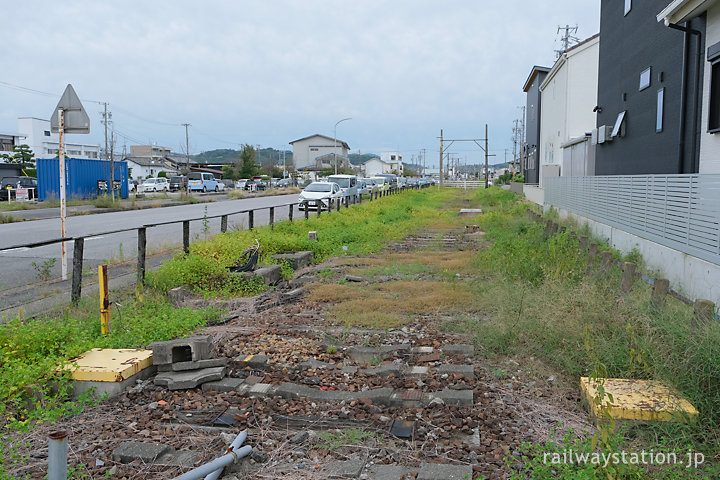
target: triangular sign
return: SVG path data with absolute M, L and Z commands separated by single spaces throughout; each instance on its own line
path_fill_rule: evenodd
M 88 134 L 90 131 L 90 120 L 79 98 L 73 88 L 71 84 L 68 84 L 57 106 L 53 112 L 51 119 L 51 130 L 54 134 L 59 132 L 59 109 L 63 109 L 64 113 L 64 133 L 69 134 Z

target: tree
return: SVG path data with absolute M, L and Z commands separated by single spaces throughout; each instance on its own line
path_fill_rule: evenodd
M 28 168 L 35 168 L 35 163 L 34 154 L 28 145 L 24 144 L 13 146 L 13 155 L 5 154 L 0 155 L 0 158 L 4 158 L 7 162 L 20 164 L 23 169 Z
M 254 147 L 248 144 L 245 144 L 239 156 L 240 162 L 239 178 L 251 178 L 258 173 L 258 168 L 256 164 L 256 151 Z
M 167 173 L 163 170 L 161 170 L 157 175 L 158 178 L 167 178 Z

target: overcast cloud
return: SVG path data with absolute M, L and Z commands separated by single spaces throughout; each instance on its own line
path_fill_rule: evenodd
M 337 136 L 349 143 L 354 153 L 401 149 L 406 161 L 425 147 L 429 163 L 437 163 L 440 128 L 452 138 L 482 138 L 486 121 L 490 127 L 490 148 L 501 162 L 506 148 L 512 150 L 511 136 L 512 120 L 519 117 L 524 98 L 522 87 L 533 64 L 552 66 L 558 25 L 579 24 L 577 36 L 584 39 L 599 31 L 599 0 L 557 0 L 550 2 L 507 0 L 501 2 L 452 0 L 270 1 L 108 1 L 47 1 L 13 2 L 12 13 L 1 29 L 4 63 L 0 81 L 59 95 L 70 82 L 83 100 L 109 101 L 116 130 L 128 138 L 119 138 L 118 145 L 153 142 L 180 151 L 184 146 L 184 122 L 192 123 L 190 153 L 248 143 L 290 149 L 288 142 L 316 132 L 332 136 L 335 122 L 347 116 L 353 119 L 338 126 Z M 49 118 L 58 99 L 0 86 L 0 132 L 16 132 L 18 116 Z M 84 101 L 92 120 L 91 135 L 75 137 L 79 141 L 102 143 L 101 105 Z M 480 159 L 479 149 L 466 145 L 451 149 L 472 163 Z

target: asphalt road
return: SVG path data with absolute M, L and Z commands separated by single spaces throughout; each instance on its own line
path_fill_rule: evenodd
M 264 209 L 255 212 L 254 220 L 255 226 L 266 225 L 269 221 L 269 207 L 297 202 L 297 194 L 271 197 L 264 197 L 138 210 L 76 216 L 67 218 L 67 237 L 74 237 L 96 235 L 115 230 L 136 228 L 145 225 L 185 219 L 228 214 L 243 210 Z M 41 269 L 55 259 L 51 269 L 51 278 L 59 278 L 61 274 L 61 248 L 59 244 L 34 248 L 20 248 L 0 253 L 0 292 L 36 283 Z M 84 248 L 84 269 L 95 268 L 105 260 L 137 257 L 137 230 L 86 238 Z M 60 218 L 52 218 L 18 223 L 0 224 L 0 248 L 60 238 Z M 182 245 L 182 223 L 147 228 L 147 245 L 148 253 Z M 228 222 L 228 229 L 248 227 L 248 214 L 230 215 Z M 203 220 L 191 221 L 191 239 L 205 236 Z M 220 218 L 208 220 L 208 234 L 220 232 Z M 288 218 L 288 207 L 275 209 L 275 220 L 279 221 Z M 68 272 L 72 270 L 73 242 L 66 242 L 68 257 Z M 295 209 L 294 218 L 298 218 L 302 215 Z

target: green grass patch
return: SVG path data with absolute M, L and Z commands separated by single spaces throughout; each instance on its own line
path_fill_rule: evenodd
M 230 232 L 193 244 L 189 255 L 181 254 L 155 271 L 148 274 L 148 284 L 160 291 L 166 291 L 174 287 L 185 284 L 192 285 L 196 292 L 208 295 L 241 295 L 256 292 L 252 288 L 248 290 L 245 283 L 232 279 L 236 276 L 228 274 L 227 267 L 242 262 L 241 253 L 259 240 L 263 258 L 268 259 L 276 252 L 309 250 L 314 252 L 316 263 L 334 256 L 368 254 L 379 250 L 389 241 L 400 239 L 409 233 L 445 215 L 439 208 L 454 192 L 437 190 L 432 191 L 410 192 L 376 201 L 364 203 L 342 211 L 289 222 L 279 222 L 273 230 L 267 226 L 249 230 Z M 318 241 L 308 241 L 308 231 L 318 231 Z
M 349 428 L 341 430 L 337 430 L 329 432 L 318 432 L 317 441 L 314 448 L 329 450 L 335 450 L 342 447 L 361 445 L 368 440 L 376 437 L 375 433 L 357 428 Z

